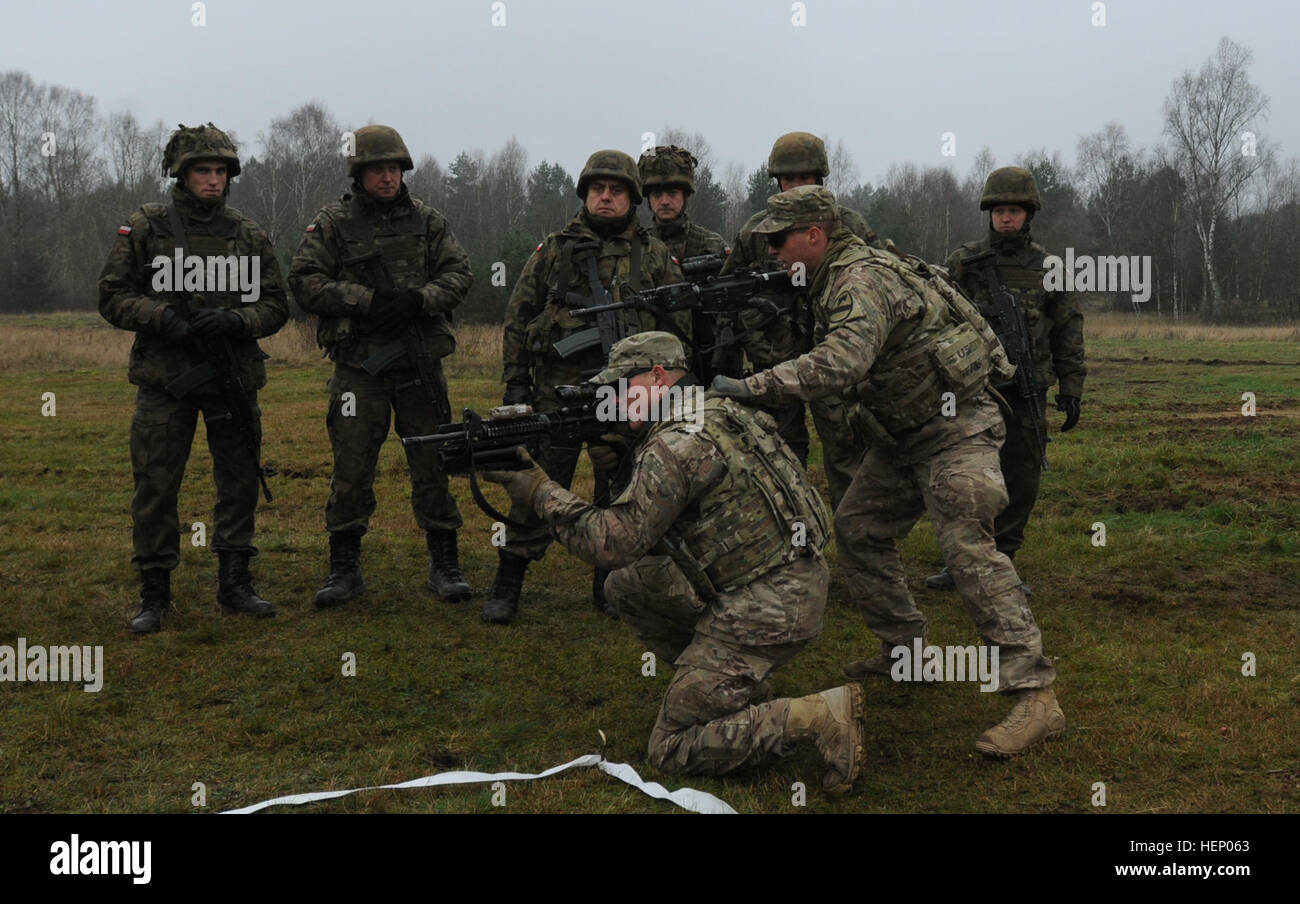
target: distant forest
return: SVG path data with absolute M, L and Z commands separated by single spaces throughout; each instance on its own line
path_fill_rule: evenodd
M 849 146 L 826 135 L 832 171 L 826 183 L 843 205 L 861 212 L 879 234 L 930 261 L 941 262 L 957 244 L 984 237 L 988 224 L 977 204 L 985 176 L 998 165 L 1019 164 L 1035 173 L 1045 207 L 1032 226 L 1035 238 L 1056 254 L 1151 256 L 1155 283 L 1144 310 L 1217 322 L 1264 322 L 1300 317 L 1300 161 L 1282 156 L 1261 134 L 1269 102 L 1248 79 L 1250 52 L 1224 37 L 1213 56 L 1173 82 L 1164 107 L 1163 144 L 1134 148 L 1122 123 L 1108 122 L 1079 140 L 1070 164 L 1059 149 L 1028 149 L 1012 160 L 997 161 L 986 147 L 976 154 L 967 172 L 907 162 L 892 164 L 878 185 L 861 181 Z M 140 203 L 165 199 L 169 180 L 160 178 L 161 149 L 174 124 L 141 125 L 129 110 L 102 115 L 94 98 L 73 89 L 36 83 L 23 71 L 0 74 L 0 313 L 95 308 L 95 283 L 118 226 Z M 521 265 L 544 235 L 559 228 L 581 208 L 573 186 L 582 161 L 530 163 L 524 145 L 513 137 L 498 151 L 464 150 L 446 165 L 412 146 L 417 168 L 406 176 L 411 191 L 443 212 L 472 259 L 476 282 L 457 314 L 462 320 L 499 321 Z M 347 191 L 341 134 L 363 123 L 340 124 L 320 101 L 311 101 L 274 120 L 251 141 L 237 135 L 243 167 L 229 201 L 268 230 L 286 268 L 304 229 L 319 208 Z M 764 170 L 718 159 L 705 136 L 665 126 L 654 141 L 689 148 L 701 162 L 688 212 L 696 222 L 730 239 L 776 188 Z M 1090 308 L 1133 309 L 1129 295 L 1095 295 L 1087 303 Z M 496 262 L 505 263 L 506 285 L 491 284 Z M 768 147 L 752 151 L 765 161 Z

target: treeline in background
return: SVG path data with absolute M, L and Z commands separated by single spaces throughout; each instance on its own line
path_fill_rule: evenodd
M 1058 149 L 1031 148 L 1012 160 L 996 160 L 986 146 L 962 175 L 947 166 L 894 163 L 877 185 L 861 181 L 849 147 L 828 137 L 831 171 L 827 184 L 843 204 L 862 213 L 878 233 L 930 261 L 941 262 L 958 243 L 983 238 L 988 226 L 977 204 L 986 174 L 1001 164 L 1029 167 L 1038 181 L 1045 211 L 1033 223 L 1035 237 L 1055 253 L 1152 257 L 1154 286 L 1145 311 L 1173 317 L 1192 315 L 1211 322 L 1269 322 L 1300 318 L 1300 161 L 1282 156 L 1261 134 L 1269 101 L 1248 79 L 1250 52 L 1224 37 L 1211 59 L 1175 80 L 1165 101 L 1162 144 L 1134 147 L 1123 124 L 1108 121 L 1078 141 L 1071 164 Z M 37 83 L 21 70 L 0 74 L 0 313 L 94 309 L 96 278 L 120 222 L 143 202 L 165 200 L 169 181 L 160 177 L 161 149 L 174 124 L 142 125 L 128 110 L 101 115 L 94 98 L 71 88 Z M 582 161 L 530 163 L 526 148 L 513 137 L 498 151 L 464 150 L 446 165 L 413 147 L 417 168 L 406 176 L 411 191 L 443 212 L 471 256 L 477 281 L 458 312 L 462 320 L 499 321 L 521 265 L 544 235 L 559 228 L 581 207 L 573 186 Z M 230 202 L 267 229 L 286 268 L 304 229 L 319 208 L 346 191 L 342 133 L 361 124 L 341 124 L 320 101 L 311 101 L 274 120 L 251 141 L 235 134 L 243 163 Z M 705 136 L 665 126 L 655 141 L 689 148 L 701 162 L 688 210 L 695 221 L 732 239 L 741 224 L 764 203 L 775 187 L 764 168 L 768 147 L 753 149 L 758 168 L 719 159 Z M 1089 306 L 1131 310 L 1129 294 L 1096 296 Z M 493 285 L 493 267 L 504 263 L 505 285 Z

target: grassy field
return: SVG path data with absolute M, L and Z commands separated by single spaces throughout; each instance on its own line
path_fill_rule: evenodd
M 398 782 L 449 769 L 535 772 L 599 749 L 603 729 L 608 759 L 630 763 L 649 779 L 711 791 L 743 812 L 1300 812 L 1300 461 L 1300 331 L 1294 327 L 1210 328 L 1116 315 L 1091 318 L 1085 414 L 1077 431 L 1056 436 L 1029 540 L 1018 561 L 1059 677 L 1057 689 L 1070 726 L 1064 738 L 1013 762 L 987 762 L 972 749 L 976 736 L 1003 716 L 1009 702 L 966 685 L 868 684 L 868 764 L 853 794 L 834 801 L 819 794 L 820 760 L 812 749 L 772 767 L 717 780 L 659 774 L 643 756 L 669 672 L 642 677 L 641 647 L 625 627 L 595 614 L 589 605 L 590 569 L 556 548 L 529 574 L 521 616 L 509 627 L 485 626 L 477 615 L 495 566 L 488 519 L 472 505 L 464 482 L 454 482 L 466 521 L 460 549 L 476 600 L 457 606 L 439 602 L 424 588 L 425 550 L 409 507 L 409 483 L 399 444 L 390 440 L 381 454 L 376 515 L 364 545 L 367 593 L 346 607 L 321 613 L 310 603 L 327 570 L 323 514 L 332 464 L 324 424 L 327 366 L 304 328 L 291 327 L 267 342 L 271 380 L 261 399 L 275 502 L 259 508 L 257 588 L 280 609 L 271 622 L 222 617 L 215 605 L 216 557 L 182 537 L 182 564 L 172 579 L 176 607 L 161 634 L 137 639 L 125 631 L 139 588 L 130 560 L 128 431 L 134 394 L 124 375 L 130 337 L 88 314 L 0 317 L 0 644 L 103 644 L 106 674 L 99 694 L 57 683 L 0 683 L 0 812 L 191 812 L 192 783 L 205 783 L 208 813 L 291 793 Z M 507 812 L 675 812 L 593 769 L 508 786 Z M 772 681 L 779 694 L 802 694 L 839 683 L 839 666 L 876 647 L 836 579 L 824 634 Z M 955 597 L 927 591 L 919 580 L 939 564 L 937 545 L 924 521 L 903 547 L 911 581 L 935 644 L 974 644 L 978 639 Z M 492 812 L 488 786 L 370 793 L 297 809 L 346 812 Z M 499 331 L 470 326 L 449 365 L 454 409 L 499 401 Z M 210 522 L 213 494 L 207 446 L 197 438 L 181 494 L 181 523 Z M 792 806 L 792 784 L 808 785 L 807 806 Z M 41 416 L 43 393 L 55 393 L 56 416 Z M 341 675 L 344 653 L 356 654 L 356 677 Z M 1092 806 L 1096 781 L 1106 785 L 1106 807 Z M 1245 392 L 1255 393 L 1256 416 L 1241 414 Z M 1092 545 L 1094 522 L 1105 524 L 1106 546 Z M 584 461 L 576 490 L 590 492 L 590 473 Z M 1245 653 L 1254 654 L 1257 675 L 1241 674 Z

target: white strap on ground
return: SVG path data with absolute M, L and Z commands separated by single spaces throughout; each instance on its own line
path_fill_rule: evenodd
M 511 772 L 491 773 L 460 771 L 440 773 L 400 783 L 334 791 L 315 792 L 283 796 L 238 809 L 223 811 L 223 814 L 248 814 L 276 805 L 298 805 L 337 798 L 364 791 L 421 788 L 487 782 L 532 780 L 546 778 L 575 767 L 594 766 L 654 798 L 667 800 L 686 810 L 707 814 L 736 814 L 735 810 L 722 800 L 706 792 L 685 788 L 670 792 L 659 783 L 644 781 L 629 764 L 605 762 L 598 754 L 589 754 L 537 774 L 528 774 Z

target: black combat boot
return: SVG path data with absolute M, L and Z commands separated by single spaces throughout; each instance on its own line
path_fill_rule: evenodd
M 449 529 L 429 530 L 426 537 L 430 563 L 427 581 L 427 586 L 446 602 L 461 602 L 470 598 L 472 591 L 461 571 L 458 558 L 457 532 Z
M 330 532 L 330 573 L 325 584 L 315 595 L 315 604 L 319 609 L 341 605 L 354 597 L 365 588 L 360 565 L 361 542 L 362 532 L 358 530 Z
M 170 571 L 163 569 L 149 569 L 141 572 L 141 590 L 140 609 L 129 625 L 130 632 L 139 634 L 156 632 L 160 630 L 163 614 L 170 610 Z
M 218 552 L 219 562 L 219 579 L 218 602 L 223 611 L 230 614 L 242 614 L 258 618 L 275 616 L 276 613 L 271 603 L 259 597 L 251 585 L 251 579 L 248 569 L 249 553 L 222 550 Z
M 613 619 L 618 619 L 618 613 L 613 604 L 609 602 L 604 591 L 605 580 L 611 574 L 608 570 L 596 568 L 593 576 L 592 595 L 593 606 L 595 610 Z
M 503 551 L 499 552 L 499 566 L 488 599 L 485 603 L 482 614 L 483 619 L 488 623 L 505 624 L 510 622 L 518 611 L 520 595 L 525 574 L 530 562 L 528 558 Z

